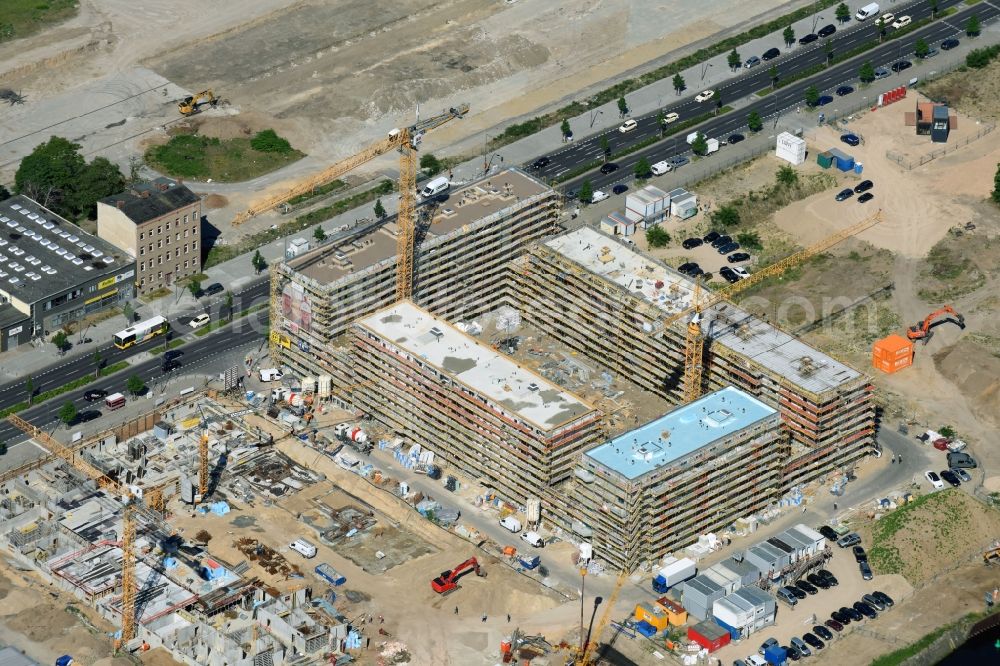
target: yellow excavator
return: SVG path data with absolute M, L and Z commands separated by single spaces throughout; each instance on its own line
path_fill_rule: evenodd
M 201 104 L 205 103 L 216 106 L 220 100 L 213 94 L 212 90 L 204 90 L 192 96 L 186 97 L 178 103 L 178 109 L 181 114 L 185 116 L 189 116 L 199 112 Z

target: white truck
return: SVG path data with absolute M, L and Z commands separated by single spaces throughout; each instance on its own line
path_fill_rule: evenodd
M 663 175 L 671 171 L 672 167 L 668 162 L 664 160 L 651 165 L 650 169 L 653 174 L 657 176 Z
M 273 368 L 268 368 L 259 370 L 260 381 L 265 382 L 269 382 L 279 380 L 282 378 L 283 374 L 279 369 Z
M 866 5 L 858 9 L 855 17 L 857 21 L 865 21 L 879 14 L 880 8 L 878 4 L 873 2 Z
M 521 532 L 522 526 L 519 520 L 512 516 L 508 516 L 498 521 L 501 526 L 510 531 L 514 533 Z
M 663 564 L 652 581 L 653 590 L 658 593 L 665 593 L 671 588 L 678 584 L 694 577 L 697 573 L 697 565 L 695 561 L 689 558 L 676 558 L 671 556 L 664 559 Z
M 544 541 L 538 533 L 533 531 L 527 531 L 521 535 L 521 539 L 536 548 L 544 548 Z
M 719 140 L 713 138 L 711 139 L 707 139 L 706 142 L 707 146 L 706 155 L 716 152 L 720 149 L 720 144 Z

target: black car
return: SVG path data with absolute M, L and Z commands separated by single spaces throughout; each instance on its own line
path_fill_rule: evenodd
M 224 287 L 219 283 L 213 283 L 204 289 L 203 295 L 210 296 L 218 294 L 224 292 Z
M 84 397 L 86 401 L 92 402 L 104 399 L 108 395 L 107 391 L 99 389 L 90 389 L 85 392 Z
M 696 278 L 700 276 L 705 275 L 705 271 L 701 267 L 697 265 L 689 271 L 688 275 L 693 278 Z
M 798 580 L 795 584 L 798 588 L 804 591 L 811 596 L 817 594 L 819 590 L 818 591 L 817 587 L 808 582 L 804 580 Z
M 848 613 L 844 612 L 844 608 L 840 609 L 831 613 L 831 619 L 836 622 L 842 626 L 847 625 L 851 622 L 851 617 Z
M 945 481 L 954 487 L 959 487 L 961 484 L 961 482 L 955 474 L 949 470 L 945 470 L 940 473 L 940 477 Z
M 629 189 L 627 185 L 623 184 L 616 184 L 612 189 L 612 193 L 616 195 L 622 194 Z
M 842 614 L 847 616 L 853 621 L 858 622 L 862 620 L 864 616 L 861 612 L 854 608 L 850 607 L 841 607 L 839 610 Z
M 833 102 L 834 98 L 829 95 L 821 95 L 817 100 L 816 105 L 818 107 L 827 105 Z
M 690 272 L 695 269 L 699 269 L 698 263 L 694 262 L 686 262 L 678 267 L 677 270 L 683 274 L 690 275 Z
M 874 198 L 874 195 L 871 193 L 865 193 L 857 198 L 858 203 L 866 203 Z
M 742 246 L 737 242 L 733 241 L 717 248 L 718 254 L 723 255 L 727 255 L 736 251 Z
M 786 656 L 792 661 L 798 661 L 803 658 L 802 653 L 793 645 L 781 646 L 786 652 Z
M 829 589 L 830 585 L 826 578 L 822 577 L 817 574 L 813 573 L 808 575 L 806 579 L 809 583 L 821 589 Z
M 839 622 L 833 619 L 825 621 L 824 625 L 829 628 L 839 633 L 843 631 L 844 627 L 844 623 Z
M 789 585 L 784 588 L 789 591 L 798 599 L 805 599 L 807 595 L 805 591 L 801 588 L 796 585 Z
M 867 560 L 862 560 L 864 561 L 859 562 L 859 569 L 862 576 L 863 580 L 871 580 L 873 577 L 873 573 L 869 564 Z
M 845 96 L 854 92 L 854 88 L 851 86 L 846 85 L 838 87 L 835 91 L 836 96 Z
M 895 63 L 891 65 L 892 71 L 898 73 L 907 69 L 911 67 L 912 63 L 906 60 L 902 60 Z
M 827 525 L 821 525 L 817 530 L 822 536 L 831 541 L 835 541 L 840 537 L 833 528 Z
M 676 156 L 669 159 L 668 163 L 675 169 L 685 165 L 689 163 L 689 158 L 682 156 Z
M 852 550 L 856 560 L 856 562 L 867 561 L 868 558 L 865 550 L 863 546 L 858 545 L 854 546 Z
M 721 235 L 709 242 L 713 248 L 718 248 L 728 243 L 732 242 L 732 238 L 728 235 Z
M 802 637 L 803 641 L 813 648 L 818 650 L 825 647 L 825 643 L 812 633 L 806 632 Z
M 704 236 L 702 240 L 707 243 L 712 243 L 721 236 L 718 231 L 711 231 Z
M 827 581 L 831 587 L 836 587 L 839 583 L 836 577 L 829 571 L 824 569 L 819 569 L 816 573 Z
M 727 139 L 727 143 L 731 145 L 741 142 L 746 138 L 743 134 L 736 133 L 731 135 Z
M 828 24 L 819 30 L 817 33 L 819 37 L 827 37 L 834 34 L 837 29 L 833 24 Z
M 840 136 L 840 140 L 844 143 L 851 146 L 858 146 L 861 140 L 856 134 L 850 133 L 846 133 Z
M 857 194 L 868 191 L 874 187 L 873 181 L 869 180 L 865 180 L 860 183 L 854 187 L 854 192 Z
M 947 462 L 949 468 L 976 469 L 978 465 L 974 458 L 970 455 L 963 452 L 951 452 L 947 454 Z
M 600 168 L 600 172 L 603 174 L 609 174 L 617 170 L 620 167 L 615 163 L 610 162 L 603 164 Z
M 886 609 L 886 605 L 877 598 L 872 594 L 866 594 L 862 596 L 861 601 L 871 606 L 880 613 Z
M 182 364 L 178 360 L 174 359 L 165 359 L 161 366 L 161 371 L 165 373 L 181 368 Z
M 818 40 L 819 36 L 813 32 L 802 37 L 798 40 L 800 45 L 808 44 Z
M 880 591 L 876 591 L 872 593 L 875 598 L 882 602 L 886 607 L 890 607 L 894 606 L 894 601 L 888 595 Z
M 542 169 L 546 167 L 551 164 L 550 158 L 543 156 L 534 161 L 531 165 L 533 169 Z
M 829 641 L 833 639 L 833 634 L 831 630 L 825 626 L 821 625 L 815 625 L 812 631 L 818 636 L 824 640 Z
M 682 246 L 685 249 L 692 249 L 703 245 L 704 241 L 700 238 L 689 238 L 683 241 Z
M 855 192 L 850 188 L 846 188 L 840 192 L 835 197 L 836 201 L 840 202 L 853 197 Z
M 76 423 L 86 423 L 94 420 L 102 416 L 102 411 L 95 409 L 81 411 L 76 415 Z
M 750 254 L 743 252 L 737 252 L 732 254 L 727 257 L 727 261 L 730 263 L 736 263 L 750 260 Z
M 761 57 L 762 60 L 767 61 L 776 58 L 780 55 L 780 50 L 777 48 L 771 48 L 764 52 Z
M 739 281 L 740 277 L 731 269 L 727 266 L 723 266 L 723 267 L 719 269 L 719 273 L 728 283 L 733 284 Z
M 877 617 L 877 613 L 875 609 L 871 606 L 864 602 L 860 601 L 853 604 L 853 608 L 866 617 L 870 619 L 874 619 Z
M 957 39 L 951 38 L 942 41 L 939 47 L 943 50 L 950 50 L 960 45 L 960 41 Z

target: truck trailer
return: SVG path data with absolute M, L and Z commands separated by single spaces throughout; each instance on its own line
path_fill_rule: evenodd
M 678 559 L 674 557 L 669 557 L 664 559 L 664 563 L 652 581 L 653 590 L 658 593 L 665 593 L 671 588 L 678 584 L 694 577 L 697 573 L 697 566 L 695 562 L 689 558 Z

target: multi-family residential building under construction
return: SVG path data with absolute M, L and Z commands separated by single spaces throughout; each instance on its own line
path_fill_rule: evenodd
M 272 269 L 272 342 L 282 362 L 305 377 L 330 375 L 334 384 L 356 387 L 349 402 L 394 436 L 409 439 L 434 452 L 471 482 L 488 487 L 516 506 L 540 499 L 544 517 L 563 529 L 568 537 L 593 543 L 595 555 L 624 568 L 662 555 L 738 518 L 763 509 L 796 486 L 845 469 L 870 452 L 874 442 L 875 417 L 870 378 L 725 300 L 701 311 L 704 347 L 701 400 L 641 423 L 609 429 L 607 414 L 524 361 L 507 358 L 497 343 L 505 329 L 496 322 L 491 339 L 477 340 L 497 311 L 532 329 L 534 337 L 554 340 L 572 357 L 595 367 L 608 380 L 623 380 L 654 402 L 678 405 L 684 401 L 686 318 L 676 319 L 698 299 L 698 286 L 674 269 L 591 227 L 564 230 L 560 195 L 526 173 L 509 169 L 451 192 L 449 199 L 427 208 L 415 253 L 413 302 L 394 304 L 395 232 L 391 223 L 363 225 Z M 698 504 L 686 506 L 677 498 L 697 486 Z M 654 518 L 659 527 L 640 536 Z

